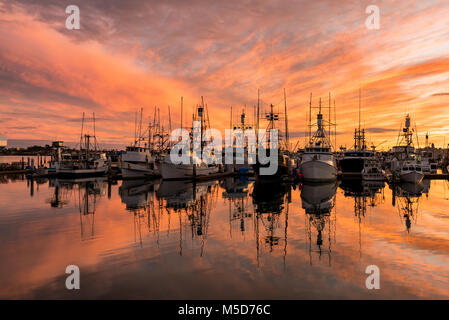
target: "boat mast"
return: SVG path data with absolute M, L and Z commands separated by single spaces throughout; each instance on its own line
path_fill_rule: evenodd
M 97 151 L 97 146 L 96 133 L 95 118 L 95 112 L 93 112 L 93 122 L 94 138 L 94 150 Z
M 180 122 L 180 126 L 182 130 L 183 126 L 183 97 L 181 97 L 181 114 L 180 119 L 181 117 Z
M 200 143 L 201 149 L 200 160 L 202 160 L 203 144 L 203 122 L 204 104 L 204 100 L 202 95 L 201 97 L 201 102 L 202 102 L 200 110 L 201 110 L 200 115 L 199 113 L 201 124 L 201 133 L 200 137 L 201 137 Z
M 136 147 L 137 141 L 137 110 L 135 113 L 135 121 L 134 136 L 134 147 Z
M 257 107 L 257 111 L 256 128 L 257 132 L 256 133 L 256 143 L 258 149 L 258 142 L 259 144 L 258 138 L 259 126 L 260 108 L 260 89 L 258 89 Z
M 311 122 L 311 118 L 312 104 L 312 93 L 310 93 L 309 110 L 309 142 L 311 138 L 311 126 L 312 126 Z
M 140 146 L 140 144 L 142 135 L 141 130 L 142 132 L 142 122 L 143 112 L 143 108 L 141 108 L 140 113 L 139 131 L 138 134 L 139 148 Z
M 81 134 L 80 137 L 80 150 L 82 150 L 83 133 L 84 125 L 84 117 L 85 113 L 83 111 L 82 118 Z
M 336 107 L 335 98 L 334 100 L 334 151 L 338 150 L 337 149 L 337 139 L 336 128 L 337 124 L 336 117 Z
M 233 129 L 232 120 L 232 116 L 233 116 L 232 112 L 233 110 L 231 105 L 230 121 L 230 129 L 232 130 Z
M 171 133 L 171 116 L 170 109 L 170 105 L 168 105 L 168 109 L 169 123 L 169 130 Z
M 363 151 L 366 149 L 365 136 L 365 130 L 361 128 L 361 88 L 359 88 L 359 111 L 358 128 L 355 129 L 354 138 L 354 149 L 357 151 Z
M 289 143 L 288 126 L 287 108 L 286 96 L 286 92 L 284 87 L 284 97 L 285 121 L 285 133 L 286 145 L 286 149 L 289 150 Z
M 329 106 L 328 105 L 329 109 L 329 115 L 328 122 L 329 126 L 328 131 L 329 138 L 329 142 L 331 142 L 331 93 L 329 92 L 328 102 Z

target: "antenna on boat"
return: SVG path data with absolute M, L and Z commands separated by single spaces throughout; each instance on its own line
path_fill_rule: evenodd
M 169 123 L 169 130 L 171 133 L 171 116 L 170 109 L 170 105 L 168 105 L 168 109 Z
M 305 147 L 307 143 L 306 139 L 308 131 L 307 130 L 308 122 L 307 124 L 308 116 L 308 115 L 306 111 L 305 123 L 306 123 L 305 127 L 304 136 L 304 143 Z
M 329 127 L 328 131 L 330 144 L 331 144 L 331 133 L 332 135 L 331 130 L 332 130 L 331 117 L 331 92 L 329 92 L 328 102 L 329 106 L 329 117 L 328 124 L 329 122 Z
M 141 106 L 140 115 L 139 131 L 138 141 L 139 139 L 139 144 L 140 146 L 140 142 L 142 134 L 141 132 L 142 130 L 142 121 L 143 113 L 143 109 Z
M 257 107 L 257 115 L 256 128 L 257 130 L 256 137 L 258 137 L 259 124 L 260 110 L 260 89 L 258 89 Z
M 210 128 L 211 128 L 210 124 L 210 120 L 208 112 L 208 106 L 209 105 L 205 104 L 205 108 L 207 120 L 207 127 Z
M 311 117 L 312 101 L 312 91 L 310 94 L 309 109 L 309 141 L 311 137 Z
M 95 118 L 95 112 L 93 112 L 93 122 L 94 138 L 95 145 L 94 146 L 94 150 L 97 151 L 97 146 L 96 133 Z
M 83 132 L 84 126 L 84 117 L 85 113 L 83 111 L 82 118 L 82 124 L 81 128 L 80 143 L 80 151 L 82 147 Z
M 416 120 L 414 124 L 415 124 L 415 131 L 417 142 L 418 150 L 420 148 L 419 143 L 418 130 L 417 132 Z
M 134 136 L 134 146 L 136 146 L 137 138 L 137 110 L 135 113 L 135 121 Z
M 334 100 L 334 139 L 335 143 L 334 148 L 335 152 L 337 149 L 337 139 L 336 128 L 337 124 L 336 115 L 336 107 L 335 98 Z
M 256 119 L 256 105 L 253 105 L 253 112 L 252 116 L 253 116 L 252 128 L 254 131 L 254 126 L 256 121 L 255 117 Z M 256 134 L 257 136 L 257 133 Z
M 181 95 L 181 114 L 180 119 L 181 117 L 180 122 L 180 126 L 182 130 L 183 126 L 183 98 Z
M 203 129 L 204 111 L 205 111 L 204 104 L 204 99 L 202 95 L 201 98 L 201 105 L 202 109 L 200 117 L 201 117 L 201 139 L 200 143 L 201 149 L 200 159 L 202 160 L 203 143 L 202 139 L 203 135 Z
M 289 148 L 289 143 L 288 126 L 287 109 L 286 95 L 286 91 L 284 87 L 284 100 L 285 118 L 285 131 L 286 145 L 287 151 Z
M 232 108 L 232 104 L 231 106 L 230 121 L 230 127 L 231 131 L 233 127 L 232 124 L 232 115 L 233 117 L 232 110 L 233 112 Z

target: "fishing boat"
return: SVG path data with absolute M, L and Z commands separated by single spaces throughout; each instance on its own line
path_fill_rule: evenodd
M 134 146 L 127 146 L 125 152 L 121 154 L 121 166 L 122 176 L 124 179 L 137 178 L 153 177 L 158 175 L 158 171 L 155 165 L 155 161 L 151 154 L 150 150 L 146 147 Z
M 419 183 L 423 180 L 424 176 L 424 174 L 421 167 L 417 162 L 418 161 L 407 161 L 403 163 L 398 171 L 400 178 L 401 181 L 406 182 Z
M 160 125 L 159 113 L 157 113 L 155 109 L 153 124 L 149 124 L 145 132 L 142 133 L 142 119 L 143 109 L 140 110 L 140 123 L 137 125 L 137 113 L 136 116 L 136 123 L 134 141 L 131 145 L 127 147 L 125 152 L 121 156 L 121 165 L 122 175 L 124 179 L 131 179 L 148 178 L 160 176 L 160 172 L 156 163 L 156 158 L 162 154 L 165 154 L 164 150 L 166 145 L 167 135 L 164 130 Z M 156 122 L 157 117 L 159 120 Z
M 415 131 L 411 127 L 411 120 L 409 115 L 407 113 L 405 120 L 405 124 L 401 132 L 398 137 L 399 144 L 393 147 L 394 158 L 391 162 L 391 170 L 395 176 L 399 178 L 399 180 L 403 182 L 420 183 L 424 177 L 423 167 L 421 162 L 415 151 L 413 144 L 413 135 Z
M 219 172 L 218 166 L 214 165 L 209 165 L 204 162 L 199 163 L 195 164 L 176 164 L 171 161 L 170 154 L 165 156 L 163 162 L 159 166 L 159 168 L 161 175 L 164 180 L 173 180 L 192 179 L 196 177 L 205 177 Z M 189 159 L 193 159 L 192 155 Z
M 245 137 L 247 131 L 253 131 L 254 129 L 253 125 L 246 122 L 246 114 L 244 109 L 240 115 L 240 121 L 236 123 L 233 123 L 232 112 L 232 106 L 231 109 L 231 119 L 230 124 L 233 131 L 241 132 L 242 136 L 241 146 L 233 145 L 233 160 L 232 164 L 226 164 L 225 167 L 227 172 L 236 172 L 243 175 L 253 174 L 254 172 L 252 166 L 255 163 L 250 163 L 250 148 L 249 144 Z M 241 147 L 244 152 L 236 152 L 236 147 Z M 223 150 L 223 159 L 225 156 L 226 150 Z
M 63 153 L 61 161 L 56 163 L 56 174 L 59 176 L 100 176 L 105 175 L 108 170 L 108 165 L 106 155 L 105 153 L 93 153 L 87 148 L 79 152 L 67 153 Z M 88 134 L 85 138 L 88 141 L 90 137 Z
M 325 126 L 322 113 L 321 112 L 321 100 L 320 98 L 319 111 L 317 115 L 316 131 L 312 136 L 309 132 L 309 141 L 304 150 L 301 162 L 301 172 L 305 181 L 314 181 L 318 182 L 323 181 L 332 181 L 337 179 L 337 166 L 335 157 L 331 149 L 332 146 L 329 138 L 326 134 Z M 312 102 L 310 102 L 310 113 L 312 108 Z M 310 129 L 312 126 L 311 121 L 309 125 Z M 328 121 L 329 126 L 332 125 Z
M 342 157 L 338 161 L 338 165 L 341 171 L 343 178 L 358 178 L 362 177 L 362 172 L 365 167 L 365 162 L 371 162 L 375 156 L 374 147 L 372 151 L 367 148 L 365 136 L 365 129 L 361 129 L 361 90 L 359 90 L 359 119 L 358 128 L 354 128 L 354 144 L 352 150 L 346 150 L 342 153 Z
M 173 163 L 170 153 L 166 154 L 161 163 L 159 163 L 158 167 L 163 180 L 172 180 L 195 179 L 199 177 L 206 177 L 219 173 L 219 168 L 217 164 L 208 164 L 202 157 L 204 144 L 201 138 L 200 147 L 200 155 L 196 155 L 191 151 L 189 155 L 189 163 L 184 164 L 182 163 Z M 205 132 L 207 125 L 205 124 L 209 122 L 204 105 L 204 101 L 202 97 L 202 104 L 197 106 L 193 119 L 193 121 L 200 121 L 200 137 L 203 137 L 203 132 Z M 190 138 L 190 145 L 193 146 L 193 138 Z M 192 124 L 192 131 L 190 136 L 193 137 L 193 133 L 194 129 Z
M 62 154 L 61 160 L 55 164 L 56 170 L 56 174 L 59 176 L 69 176 L 73 177 L 88 176 L 98 176 L 105 175 L 108 170 L 108 166 L 106 154 L 98 150 L 97 142 L 95 134 L 95 115 L 93 115 L 94 131 L 94 135 L 83 134 L 84 122 L 84 113 L 83 113 L 80 143 L 80 149 L 73 152 Z
M 364 167 L 361 173 L 362 175 L 362 180 L 369 181 L 384 181 L 386 177 L 384 172 L 381 167 L 380 161 L 376 159 L 371 159 L 369 160 L 364 162 Z
M 256 130 L 259 134 L 257 144 L 258 154 L 260 148 L 265 149 L 266 155 L 271 161 L 263 163 L 258 156 L 256 162 L 253 166 L 254 172 L 257 180 L 265 180 L 271 183 L 271 180 L 281 180 L 286 178 L 293 172 L 293 162 L 288 152 L 289 144 L 287 114 L 287 107 L 285 89 L 284 90 L 284 111 L 285 131 L 283 135 L 276 124 L 276 123 L 281 120 L 282 114 L 274 110 L 274 105 L 270 103 L 270 110 L 263 115 L 263 119 L 267 122 L 263 140 L 260 139 L 259 118 L 259 97 L 258 95 L 257 112 L 257 119 Z M 271 174 L 264 174 L 263 172 L 273 165 L 272 161 L 275 161 L 277 165 L 275 172 Z M 272 140 L 272 133 L 277 130 L 278 132 L 278 141 Z M 277 153 L 277 159 L 271 156 L 271 151 Z
M 140 209 L 146 209 L 150 204 L 152 200 L 154 191 L 159 187 L 159 183 L 154 180 L 150 181 L 142 179 L 140 180 L 124 180 L 120 188 L 119 189 L 119 193 L 121 197 L 121 201 L 126 204 L 126 209 L 128 210 L 137 212 Z

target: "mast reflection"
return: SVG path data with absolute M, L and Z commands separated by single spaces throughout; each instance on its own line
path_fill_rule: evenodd
M 49 180 L 49 186 L 55 189 L 52 196 L 47 202 L 54 208 L 62 208 L 70 203 L 70 199 L 74 199 L 75 205 L 78 209 L 80 218 L 80 223 L 81 239 L 86 240 L 93 239 L 95 235 L 94 233 L 95 213 L 98 199 L 105 196 L 107 192 L 107 181 L 105 177 L 95 178 L 73 179 L 70 180 L 60 179 Z
M 142 234 L 141 230 L 142 222 L 147 216 L 147 223 L 148 231 L 154 230 L 156 233 L 158 230 L 158 225 L 154 210 L 154 192 L 159 186 L 159 181 L 150 181 L 139 179 L 141 180 L 124 180 L 119 189 L 121 200 L 126 206 L 126 210 L 132 212 L 134 216 L 134 231 L 135 241 L 137 241 L 137 233 L 139 236 L 139 241 L 142 246 Z
M 354 199 L 354 216 L 357 220 L 358 224 L 359 251 L 360 259 L 362 256 L 362 223 L 367 211 L 367 207 L 374 207 L 384 202 L 385 198 L 383 193 L 383 189 L 385 185 L 384 181 L 372 181 L 346 180 L 341 183 L 340 187 L 344 192 L 345 197 Z
M 405 225 L 408 234 L 410 233 L 411 227 L 413 223 L 416 224 L 418 215 L 419 206 L 419 202 L 422 195 L 424 193 L 428 194 L 430 187 L 430 180 L 423 180 L 420 184 L 408 183 L 403 183 L 396 185 L 389 186 L 392 190 L 392 205 L 396 207 L 396 201 L 399 216 Z
M 247 222 L 251 220 L 253 216 L 253 214 L 248 203 L 249 199 L 248 195 L 249 191 L 252 186 L 252 182 L 244 177 L 238 178 L 231 177 L 233 178 L 227 178 L 221 181 L 221 187 L 226 190 L 222 193 L 222 198 L 228 200 L 229 204 L 229 231 L 231 239 L 232 237 L 232 227 L 237 221 L 240 231 L 243 236 L 248 229 Z
M 291 202 L 291 184 L 277 181 L 273 182 L 255 180 L 253 191 L 251 195 L 253 199 L 253 207 L 255 214 L 256 252 L 257 263 L 259 267 L 260 262 L 261 248 L 260 244 L 261 240 L 271 254 L 276 247 L 283 245 L 283 252 L 284 268 L 287 251 L 287 236 L 288 216 L 289 202 Z
M 190 229 L 192 241 L 197 238 L 200 242 L 200 256 L 204 256 L 205 244 L 207 237 L 210 215 L 213 204 L 217 197 L 218 193 L 218 181 L 195 182 L 173 181 L 163 181 L 156 193 L 159 200 L 159 208 L 165 207 L 169 215 L 173 212 L 178 213 L 179 223 L 179 254 L 183 255 L 183 229 L 187 227 Z
M 337 186 L 337 182 L 330 182 L 332 183 L 308 184 L 303 184 L 301 193 L 302 207 L 305 211 L 306 215 L 306 229 L 310 263 L 312 266 L 312 252 L 318 253 L 320 261 L 323 253 L 327 254 L 328 256 L 329 265 L 331 265 L 332 235 L 335 231 L 335 214 L 332 218 L 332 210 L 335 205 L 335 198 Z M 313 249 L 312 240 L 313 229 L 315 229 L 317 234 L 315 242 L 317 249 Z M 325 231 L 327 225 L 328 230 L 327 249 L 324 243 L 324 239 L 323 235 Z

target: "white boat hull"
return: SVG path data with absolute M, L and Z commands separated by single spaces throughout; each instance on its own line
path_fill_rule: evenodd
M 142 178 L 154 176 L 158 175 L 156 168 L 152 169 L 151 169 L 147 163 L 140 164 L 125 162 L 124 162 L 121 169 L 122 173 L 122 177 L 125 179 L 136 178 Z
M 164 180 L 189 179 L 193 178 L 193 165 L 177 165 L 170 163 L 164 162 L 159 165 L 159 170 L 161 175 Z M 219 172 L 218 167 L 196 166 L 196 177 L 211 175 Z
M 400 180 L 406 182 L 419 183 L 423 180 L 424 176 L 425 175 L 421 172 L 413 171 L 409 171 L 411 172 L 401 173 L 400 178 Z
M 301 170 L 304 180 L 309 181 L 332 181 L 337 179 L 337 170 L 335 166 L 328 162 L 317 160 L 312 160 L 301 163 Z

